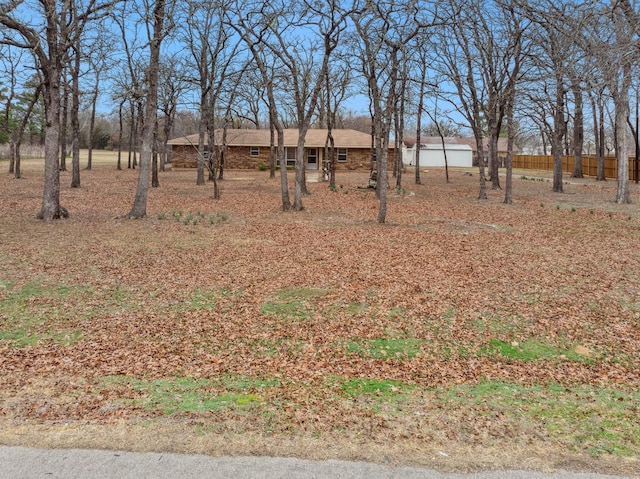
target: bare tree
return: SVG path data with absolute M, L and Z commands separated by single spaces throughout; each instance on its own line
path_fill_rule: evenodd
M 122 170 L 121 160 L 122 148 L 123 126 L 124 120 L 123 111 L 125 100 L 121 99 L 119 104 L 118 111 L 118 138 L 117 143 L 118 141 L 117 163 L 116 168 L 118 170 Z
M 346 20 L 355 10 L 353 5 L 342 8 L 341 2 L 334 0 L 319 3 L 301 0 L 297 2 L 270 3 L 268 8 L 262 8 L 263 23 L 269 33 L 260 38 L 261 43 L 279 63 L 286 72 L 287 88 L 283 91 L 290 92 L 290 100 L 281 104 L 281 108 L 288 103 L 293 108 L 292 115 L 298 129 L 298 137 L 296 151 L 294 197 L 293 209 L 303 210 L 302 195 L 308 193 L 306 185 L 304 147 L 305 138 L 313 118 L 317 113 L 318 102 L 332 53 L 337 46 L 341 32 L 346 28 Z M 282 21 L 282 15 L 287 21 Z
M 469 35 L 466 25 L 473 22 L 473 18 L 467 17 L 474 11 L 468 11 L 455 0 L 448 0 L 445 4 L 445 10 L 442 14 L 457 20 L 450 23 L 450 28 L 440 30 L 436 42 L 439 61 L 435 59 L 440 74 L 451 82 L 455 91 L 446 96 L 468 123 L 473 133 L 476 144 L 476 159 L 479 171 L 479 199 L 487 199 L 487 194 L 484 162 L 483 143 L 485 121 L 484 117 L 483 106 L 486 102 L 486 89 L 484 88 L 482 76 L 478 72 L 479 67 L 477 61 L 476 47 Z
M 205 185 L 204 168 L 209 167 L 209 177 L 214 183 L 214 197 L 219 197 L 215 174 L 216 165 L 215 130 L 216 113 L 223 107 L 222 97 L 230 75 L 230 70 L 237 56 L 238 40 L 232 38 L 232 31 L 225 27 L 224 20 L 226 6 L 221 2 L 206 2 L 190 0 L 184 4 L 183 32 L 180 36 L 186 44 L 190 53 L 190 69 L 193 73 L 189 79 L 198 89 L 200 115 L 201 119 L 198 131 L 198 161 L 196 185 Z M 205 137 L 209 138 L 205 146 Z
M 408 79 L 409 54 L 403 56 L 402 66 L 400 70 L 399 89 L 399 99 L 398 106 L 394 113 L 394 158 L 393 171 L 396 178 L 396 190 L 400 191 L 402 184 L 403 163 L 402 158 L 403 154 L 402 149 L 402 145 L 404 144 L 405 114 Z
M 399 100 L 403 62 L 407 53 L 406 45 L 429 24 L 423 17 L 431 13 L 426 9 L 419 8 L 414 2 L 391 1 L 367 3 L 363 11 L 352 17 L 358 36 L 359 57 L 363 75 L 367 83 L 372 114 L 372 135 L 375 145 L 373 149 L 377 167 L 377 178 L 376 193 L 380 203 L 377 218 L 378 223 L 385 223 L 387 213 L 388 161 L 388 154 L 393 117 L 399 104 Z
M 636 82 L 635 91 L 635 118 L 633 119 L 629 116 L 627 121 L 633 137 L 634 143 L 634 170 L 635 182 L 636 184 L 640 182 L 639 174 L 640 164 L 640 86 Z
M 165 20 L 167 4 L 165 0 L 155 0 L 152 5 L 147 5 L 148 10 L 151 14 L 150 18 L 145 18 L 149 41 L 149 59 L 146 74 L 146 96 L 142 136 L 142 143 L 140 155 L 140 164 L 138 182 L 134 202 L 131 210 L 125 217 L 132 218 L 142 218 L 146 216 L 147 201 L 151 166 L 154 144 L 154 134 L 156 130 L 158 82 L 160 59 L 160 49 L 162 41 L 166 33 Z
M 62 73 L 72 39 L 82 25 L 94 19 L 112 5 L 113 1 L 103 2 L 96 0 L 88 0 L 77 9 L 77 14 L 68 19 L 69 4 L 66 2 L 61 5 L 53 0 L 41 0 L 37 7 L 26 16 L 19 8 L 23 3 L 18 0 L 0 6 L 0 24 L 7 28 L 2 33 L 1 43 L 29 49 L 36 58 L 36 63 L 42 75 L 47 125 L 45 132 L 45 177 L 42 207 L 37 216 L 41 219 L 52 220 L 68 216 L 68 211 L 60 205 L 60 180 L 58 160 L 61 127 L 60 120 L 60 94 Z M 40 34 L 40 26 L 34 27 L 22 19 L 35 17 L 44 29 L 44 39 Z
M 335 143 L 333 135 L 333 130 L 336 126 L 338 119 L 338 113 L 342 104 L 349 92 L 349 86 L 351 82 L 351 69 L 349 65 L 344 62 L 344 56 L 340 62 L 335 62 L 325 71 L 325 78 L 324 107 L 320 109 L 325 111 L 324 119 L 327 130 L 327 136 L 325 144 L 325 168 L 329 169 L 329 184 L 330 188 L 336 188 L 336 156 Z M 321 121 L 318 122 L 323 125 Z
M 508 87 L 519 73 L 517 66 L 521 61 L 523 34 L 526 26 L 509 0 L 497 0 L 490 2 L 469 0 L 462 2 L 448 2 L 447 12 L 453 19 L 449 31 L 443 32 L 445 49 L 444 61 L 441 65 L 441 75 L 448 78 L 456 87 L 456 95 L 451 98 L 470 125 L 476 139 L 477 159 L 480 170 L 480 199 L 486 199 L 486 188 L 484 180 L 483 138 L 488 138 L 488 165 L 492 189 L 500 189 L 499 173 L 498 140 L 502 132 L 506 104 L 510 101 L 509 96 L 514 94 L 514 90 Z M 460 8 L 459 14 L 454 13 Z
M 450 183 L 449 174 L 447 152 L 445 136 L 448 136 L 443 126 L 443 122 L 438 121 L 438 107 L 437 96 L 434 102 L 434 108 L 433 113 L 427 110 L 426 112 L 431 120 L 431 124 L 429 126 L 435 130 L 433 136 L 438 136 L 440 139 L 442 148 L 445 167 L 445 179 L 446 183 Z M 421 145 L 417 144 L 417 151 L 416 149 L 417 158 L 419 158 L 420 152 L 420 146 Z
M 80 124 L 79 120 L 80 98 L 81 93 L 80 88 L 81 63 L 82 53 L 82 43 L 80 35 L 77 35 L 72 39 L 70 51 L 74 53 L 71 56 L 72 60 L 69 64 L 69 71 L 71 75 L 70 87 L 71 105 L 70 117 L 71 115 L 72 149 L 72 175 L 71 188 L 79 188 L 81 183 L 80 176 Z M 75 16 L 73 5 L 70 14 Z
M 162 61 L 159 74 L 161 78 L 159 85 L 159 102 L 158 107 L 163 116 L 162 123 L 163 124 L 160 152 L 160 171 L 165 171 L 165 165 L 169 159 L 169 149 L 167 143 L 172 134 L 174 124 L 180 99 L 186 88 L 186 82 L 183 76 L 176 73 L 182 69 L 183 63 L 182 59 L 176 56 L 166 57 Z
M 606 181 L 605 170 L 604 172 L 605 152 L 605 108 L 603 99 L 604 95 L 603 87 L 589 89 L 589 96 L 592 107 L 593 119 L 594 139 L 597 161 L 597 168 L 596 181 Z
M 571 75 L 571 88 L 574 104 L 573 127 L 573 146 L 574 166 L 572 174 L 572 177 L 577 178 L 583 178 L 583 169 L 582 158 L 584 139 L 584 124 L 583 101 L 583 89 L 581 84 L 581 80 L 576 77 L 576 75 Z
M 91 110 L 89 123 L 88 142 L 88 152 L 86 169 L 91 171 L 92 167 L 93 151 L 94 145 L 93 140 L 95 128 L 97 108 L 101 82 L 105 73 L 112 65 L 109 59 L 110 50 L 113 50 L 113 38 L 105 33 L 106 28 L 103 26 L 95 30 L 91 42 L 91 53 L 86 57 L 93 75 L 93 80 L 89 97 L 89 101 Z
M 264 44 L 265 38 L 270 32 L 269 22 L 277 20 L 277 15 L 267 14 L 267 5 L 261 2 L 256 4 L 249 0 L 245 5 L 241 0 L 237 0 L 233 7 L 227 10 L 227 17 L 225 21 L 227 25 L 234 29 L 246 45 L 259 71 L 262 82 L 262 87 L 265 91 L 268 103 L 269 122 L 272 129 L 272 138 L 271 142 L 273 151 L 274 137 L 277 136 L 277 151 L 276 156 L 280 163 L 280 175 L 282 210 L 287 212 L 292 206 L 289 194 L 285 155 L 284 138 L 284 128 L 281 120 L 276 97 L 276 90 L 275 83 L 279 80 L 278 69 L 273 64 L 274 57 L 268 54 L 267 49 Z
M 512 204 L 513 200 L 513 188 L 512 173 L 513 175 L 512 160 L 515 133 L 514 122 L 514 111 L 515 95 L 509 95 L 508 99 L 505 105 L 505 118 L 507 126 L 508 142 L 505 160 L 506 174 L 504 204 Z
M 119 32 L 123 53 L 124 61 L 118 62 L 118 67 L 112 74 L 111 80 L 115 91 L 114 98 L 122 102 L 120 111 L 128 117 L 128 152 L 127 165 L 128 169 L 136 169 L 138 163 L 137 158 L 137 151 L 139 147 L 139 134 L 140 126 L 143 122 L 144 108 L 144 75 L 148 68 L 147 59 L 143 58 L 143 51 L 149 40 L 147 39 L 140 40 L 139 36 L 144 29 L 136 28 L 139 24 L 145 23 L 144 18 L 151 15 L 139 9 L 148 7 L 148 5 L 129 4 L 125 2 L 122 8 L 114 11 L 112 17 Z M 136 27 L 131 29 L 130 25 L 132 20 Z
M 573 65 L 579 62 L 581 54 L 578 43 L 588 13 L 587 2 L 567 3 L 558 3 L 551 0 L 538 0 L 534 1 L 518 1 L 523 13 L 533 22 L 529 37 L 534 48 L 531 57 L 540 74 L 539 76 L 546 92 L 547 85 L 552 85 L 552 91 L 548 92 L 549 104 L 553 120 L 553 127 L 550 139 L 554 163 L 553 192 L 563 192 L 563 172 L 562 168 L 563 144 L 567 133 L 566 106 L 566 99 L 569 88 L 570 78 L 575 71 Z
M 590 35 L 592 50 L 602 73 L 604 81 L 613 99 L 615 110 L 615 145 L 617 164 L 617 182 L 616 203 L 631 203 L 629 184 L 629 151 L 628 128 L 627 122 L 630 110 L 629 103 L 629 92 L 631 87 L 633 66 L 638 58 L 638 37 L 640 33 L 640 16 L 628 0 L 619 0 L 612 3 L 611 11 L 604 11 L 604 18 L 610 21 L 608 30 L 598 28 L 601 24 L 602 19 L 595 19 L 592 25 L 596 27 L 595 32 L 598 36 Z
M 3 105 L 2 117 L 0 123 L 0 137 L 4 137 L 8 141 L 10 149 L 9 173 L 14 175 L 16 179 L 21 178 L 20 150 L 24 133 L 31 120 L 33 110 L 40 99 L 42 90 L 42 84 L 38 76 L 29 78 L 25 77 L 26 69 L 21 67 L 24 56 L 24 50 L 9 47 L 0 56 L 4 69 L 4 75 L 8 80 L 6 89 L 0 89 L 0 95 Z
M 422 128 L 422 114 L 424 110 L 424 99 L 426 91 L 429 66 L 428 61 L 428 54 L 426 46 L 417 49 L 418 53 L 414 63 L 417 67 L 418 85 L 418 99 L 416 115 L 416 123 L 415 158 L 415 184 L 421 184 L 420 163 L 420 151 Z

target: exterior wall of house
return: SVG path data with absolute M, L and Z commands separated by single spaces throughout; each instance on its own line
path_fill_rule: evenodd
M 225 154 L 225 168 L 230 169 L 259 169 L 259 164 L 269 165 L 270 159 L 270 147 L 259 147 L 257 156 L 251 156 L 251 147 L 242 147 L 228 147 Z
M 193 146 L 189 145 L 172 145 L 171 148 L 172 168 L 197 168 L 197 157 L 196 150 Z
M 371 153 L 370 149 L 347 149 L 347 162 L 335 161 L 336 170 L 367 170 L 370 168 L 371 160 Z
M 452 145 L 447 145 L 447 165 L 453 167 L 471 167 L 473 164 L 473 153 L 470 147 L 466 145 Z M 422 147 L 419 152 L 420 158 L 420 167 L 444 167 L 445 163 L 444 152 L 441 145 L 428 145 Z M 415 146 L 411 148 L 405 148 L 403 152 L 403 164 L 412 166 L 416 164 L 416 155 Z
M 268 165 L 270 160 L 270 154 L 269 147 L 260 147 L 257 156 L 251 156 L 251 147 L 243 146 L 231 147 L 227 148 L 225 159 L 225 169 L 259 169 L 259 164 L 262 163 Z M 369 148 L 351 148 L 347 150 L 347 160 L 344 162 L 336 161 L 336 170 L 368 170 L 370 167 L 370 157 L 371 153 Z M 192 145 L 172 145 L 172 168 L 197 168 L 197 151 Z M 319 148 L 318 155 L 319 167 L 322 168 L 322 160 L 324 156 L 323 148 Z M 393 163 L 392 158 L 393 150 L 389 150 L 389 167 L 391 170 Z

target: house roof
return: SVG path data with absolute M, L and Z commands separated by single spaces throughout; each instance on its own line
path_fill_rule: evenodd
M 450 143 L 445 142 L 446 150 L 449 151 L 467 151 L 471 153 L 473 152 L 471 147 L 468 144 Z M 441 142 L 437 144 L 421 144 L 421 150 L 442 150 L 442 144 Z
M 445 144 L 457 144 L 470 146 L 473 152 L 476 152 L 476 141 L 474 137 L 445 137 L 444 140 Z M 428 136 L 430 137 L 420 137 L 421 145 L 441 145 L 443 140 L 439 137 Z M 507 150 L 507 138 L 498 138 L 498 151 L 503 152 Z M 405 137 L 404 140 L 405 145 L 409 148 L 413 148 L 415 144 L 416 138 L 409 137 Z M 488 138 L 483 138 L 483 148 L 486 153 L 488 149 Z M 515 152 L 519 151 L 516 145 L 513 145 L 513 151 Z
M 228 129 L 226 142 L 227 146 L 270 147 L 270 130 L 264 129 Z M 333 129 L 332 134 L 335 146 L 341 148 L 371 148 L 371 142 L 370 134 L 351 129 Z M 323 148 L 326 142 L 327 134 L 327 129 L 310 129 L 305 138 L 305 146 L 313 148 Z M 197 134 L 172 139 L 168 141 L 168 145 L 189 145 L 198 146 L 198 134 Z M 285 147 L 296 147 L 298 138 L 298 129 L 284 129 L 284 141 Z M 222 144 L 222 130 L 218 129 L 215 133 L 217 143 Z M 205 144 L 209 141 L 205 135 Z
M 425 137 L 420 137 L 421 145 L 429 145 L 436 144 L 441 145 L 443 140 L 439 137 L 431 137 L 433 136 Z M 416 138 L 414 137 L 404 137 L 403 139 L 405 144 L 408 148 L 412 148 L 415 146 Z M 458 139 L 460 138 L 450 137 L 444 137 L 445 144 L 459 144 Z

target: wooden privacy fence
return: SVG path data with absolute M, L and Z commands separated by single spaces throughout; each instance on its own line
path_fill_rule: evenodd
M 553 171 L 553 156 L 547 155 L 513 155 L 513 168 Z M 597 157 L 586 155 L 582 157 L 583 174 L 587 176 L 597 176 Z M 617 161 L 615 157 L 605 157 L 604 164 L 604 173 L 606 178 L 617 178 Z M 574 156 L 562 156 L 563 172 L 573 173 L 574 165 Z M 636 177 L 636 169 L 635 158 L 629 158 L 629 175 L 630 181 L 635 181 Z

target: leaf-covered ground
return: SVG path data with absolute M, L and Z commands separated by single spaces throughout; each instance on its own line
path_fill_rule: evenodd
M 62 203 L 72 214 L 68 220 L 44 224 L 34 218 L 41 203 L 42 176 L 37 166 L 25 167 L 25 179 L 0 178 L 0 441 L 9 444 L 157 449 L 220 454 L 271 454 L 343 458 L 432 465 L 446 469 L 501 467 L 597 469 L 631 474 L 640 467 L 640 193 L 634 184 L 632 205 L 614 205 L 614 182 L 571 181 L 564 194 L 552 194 L 550 182 L 515 175 L 514 205 L 502 205 L 502 192 L 490 191 L 489 201 L 477 201 L 477 172 L 453 171 L 448 185 L 441 170 L 424 172 L 422 185 L 413 185 L 413 170 L 404 174 L 404 188 L 389 190 L 388 224 L 375 223 L 378 205 L 363 173 L 339 173 L 335 192 L 322 182 L 310 182 L 303 212 L 281 213 L 279 183 L 263 172 L 227 172 L 220 201 L 212 200 L 212 186 L 195 187 L 195 171 L 169 171 L 160 175 L 161 188 L 151 189 L 146 220 L 118 219 L 130 209 L 138 173 L 101 166 L 82 173 L 82 188 L 70 190 L 68 173 L 62 172 Z

